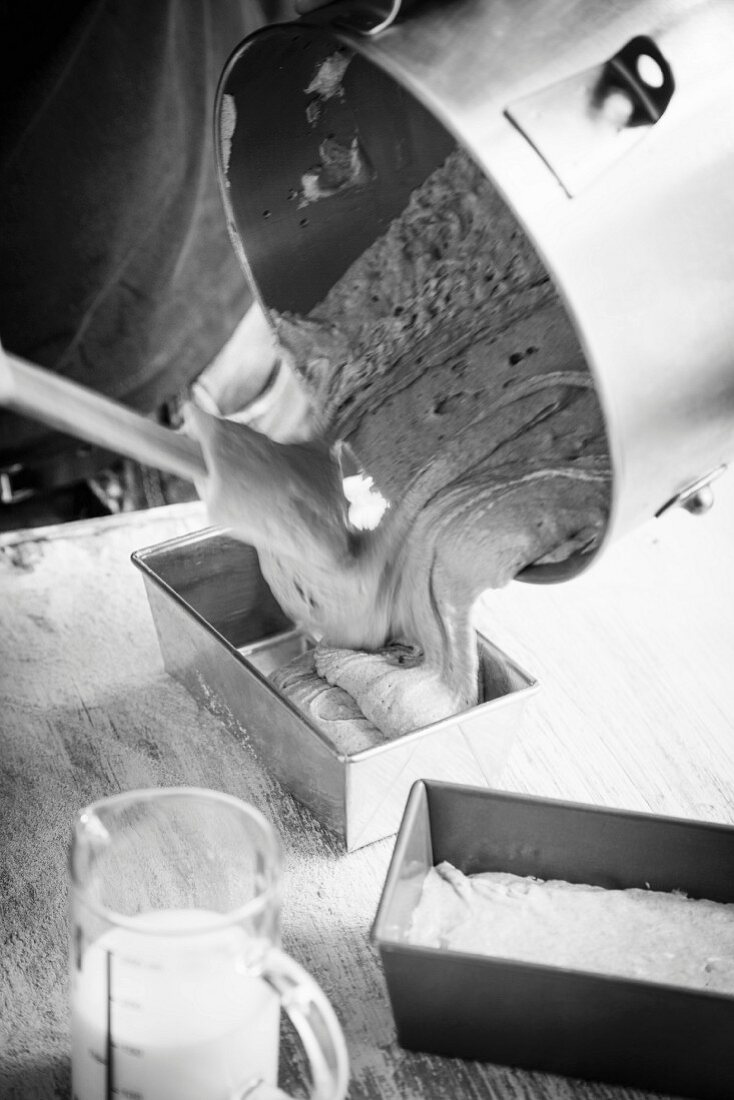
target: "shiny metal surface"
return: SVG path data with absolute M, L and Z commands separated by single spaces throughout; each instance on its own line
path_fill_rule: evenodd
M 674 91 L 674 80 L 669 64 L 649 36 L 636 36 L 611 58 L 509 104 L 504 112 L 541 156 L 569 196 L 573 197 L 592 183 L 649 134 L 666 110 Z M 660 87 L 643 84 L 638 70 L 645 72 L 645 62 L 653 67 L 649 79 L 659 81 Z
M 427 869 L 447 859 L 466 874 L 496 870 L 613 888 L 633 887 L 684 891 L 691 897 L 734 903 L 734 827 L 434 782 L 417 783 L 410 793 L 371 935 L 380 952 L 401 1046 L 448 1056 L 496 1062 L 594 1080 L 620 1083 L 698 1100 L 728 1100 L 734 1093 L 734 996 L 470 953 L 412 946 L 406 935 Z
M 409 196 L 458 140 L 476 159 L 520 221 L 544 261 L 581 341 L 604 411 L 614 472 L 612 511 L 603 546 L 654 514 L 734 453 L 734 142 L 734 4 L 727 0 L 458 0 L 417 4 L 384 33 L 367 38 L 327 26 L 328 8 L 316 18 L 259 32 L 234 54 L 222 77 L 218 107 L 220 177 L 233 241 L 266 306 L 306 312 L 401 210 Z M 508 108 L 600 66 L 640 34 L 649 36 L 669 64 L 676 88 L 662 117 L 625 151 L 568 193 L 542 156 L 508 116 Z M 357 132 L 372 170 L 368 183 L 301 208 L 298 197 L 303 173 L 318 162 L 318 145 L 327 132 L 347 138 Z M 307 89 L 317 64 L 341 46 L 357 53 L 344 78 L 344 95 L 331 98 L 319 119 L 306 119 Z M 551 579 L 564 579 L 588 564 L 588 557 L 551 572 Z
M 660 515 L 669 508 L 678 506 L 683 508 L 695 515 L 703 514 L 713 506 L 714 497 L 711 485 L 726 472 L 727 466 L 721 465 L 714 470 L 710 471 L 677 495 L 660 509 L 656 515 Z
M 329 19 L 346 30 L 358 34 L 371 36 L 381 33 L 395 22 L 404 6 L 403 0 L 339 0 L 338 8 L 332 7 Z
M 268 674 L 313 643 L 295 631 L 276 604 L 261 575 L 255 550 L 211 529 L 135 553 L 132 560 L 142 573 L 166 668 L 203 705 L 244 732 L 245 740 L 274 776 L 328 828 L 340 836 L 349 851 L 396 832 L 412 782 L 423 777 L 490 785 L 495 781 L 506 761 L 527 700 L 538 690 L 538 682 L 486 638 L 478 635 L 486 701 L 469 711 L 353 755 L 339 754 L 321 732 L 267 680 Z

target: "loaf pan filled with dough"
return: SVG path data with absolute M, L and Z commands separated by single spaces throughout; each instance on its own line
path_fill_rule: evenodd
M 331 737 L 275 685 L 270 677 L 285 664 L 307 652 L 314 642 L 293 628 L 264 581 L 254 549 L 212 528 L 136 552 L 132 561 L 142 572 L 166 670 L 183 684 L 199 702 L 226 721 L 233 721 L 244 730 L 247 743 L 273 775 L 351 850 L 396 833 L 411 786 L 416 780 L 439 778 L 453 782 L 494 785 L 509 754 L 526 702 L 538 688 L 537 681 L 489 640 L 478 634 L 483 701 L 467 711 L 394 738 L 369 742 L 362 731 Z
M 573 1077 L 623 1084 L 701 1100 L 730 1100 L 734 1087 L 734 827 L 596 807 L 447 783 L 418 781 L 411 790 L 372 932 L 382 960 L 400 1043 L 408 1049 L 541 1070 Z

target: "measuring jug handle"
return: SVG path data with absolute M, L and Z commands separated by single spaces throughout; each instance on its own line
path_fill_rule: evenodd
M 330 1002 L 315 981 L 295 960 L 279 949 L 273 947 L 267 955 L 261 977 L 275 990 L 303 1045 L 310 1067 L 312 1081 L 309 1093 L 310 1100 L 343 1100 L 347 1090 L 349 1074 L 348 1055 L 342 1030 Z M 258 1080 L 252 1083 L 238 1094 L 237 1100 L 291 1100 L 283 1091 Z

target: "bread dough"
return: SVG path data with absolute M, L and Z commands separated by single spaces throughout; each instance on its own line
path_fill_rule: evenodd
M 336 751 L 351 754 L 373 747 L 386 740 L 385 734 L 364 716 L 352 696 L 337 686 L 333 686 L 319 676 L 315 666 L 314 651 L 310 649 L 286 665 L 271 674 L 270 679 L 274 686 L 285 695 L 316 725 Z
M 453 711 L 454 702 L 435 670 L 426 667 L 421 654 L 416 648 L 395 643 L 374 653 L 350 649 L 340 649 L 321 644 L 271 674 L 271 682 L 317 726 L 337 751 L 353 754 L 442 719 Z
M 512 213 L 468 155 L 457 149 L 413 194 L 405 210 L 345 273 L 309 316 L 273 315 L 278 337 L 318 410 L 320 441 L 311 445 L 281 446 L 198 412 L 195 425 L 210 471 L 209 484 L 201 487 L 213 518 L 258 547 L 261 569 L 282 607 L 307 634 L 335 648 L 375 651 L 396 640 L 406 640 L 424 653 L 423 675 L 443 688 L 432 693 L 431 721 L 476 704 L 480 671 L 470 615 L 476 597 L 486 588 L 503 586 L 529 564 L 559 560 L 595 548 L 604 530 L 609 509 L 610 469 L 602 415 L 578 340 L 544 267 Z M 375 531 L 357 531 L 349 525 L 334 446 L 347 442 L 389 506 Z M 360 695 L 365 714 L 397 713 L 394 676 L 373 676 L 364 662 L 342 657 L 326 673 L 334 682 L 351 691 L 357 666 L 372 685 Z M 406 709 L 425 701 L 412 669 L 403 673 Z M 401 728 L 425 724 L 404 714 Z
M 452 690 L 455 711 L 476 701 L 477 666 L 469 620 L 474 599 L 484 588 L 504 586 L 530 563 L 557 561 L 595 548 L 604 530 L 609 506 L 610 469 L 602 415 L 579 342 L 542 263 L 508 207 L 472 159 L 459 148 L 413 194 L 404 212 L 350 268 L 306 318 L 284 313 L 274 317 L 278 334 L 321 414 L 325 438 L 346 441 L 390 507 L 369 545 L 380 548 L 380 585 L 389 598 L 387 638 L 404 637 L 421 646 L 427 662 Z
M 320 645 L 315 650 L 315 665 L 317 674 L 329 683 L 345 690 L 354 700 L 360 711 L 388 736 L 395 737 L 429 725 L 455 713 L 456 701 L 437 669 L 426 664 L 420 651 L 415 647 L 394 643 L 374 653 L 357 650 L 341 649 Z
M 544 880 L 497 871 L 466 876 L 446 861 L 428 870 L 407 936 L 411 944 L 658 982 L 663 982 L 734 994 L 734 906 L 702 899 L 692 900 L 683 894 L 640 889 L 609 890 L 596 886 Z

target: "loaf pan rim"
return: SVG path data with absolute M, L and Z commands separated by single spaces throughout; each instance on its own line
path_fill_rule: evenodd
M 489 700 L 437 721 L 351 754 L 340 752 L 314 722 L 283 693 L 279 691 L 241 651 L 229 641 L 172 586 L 153 569 L 148 560 L 160 552 L 183 549 L 188 545 L 218 535 L 229 537 L 226 530 L 215 526 L 209 526 L 195 532 L 190 532 L 132 552 L 131 561 L 143 574 L 146 579 L 153 583 L 175 602 L 178 607 L 202 625 L 213 639 L 220 644 L 263 683 L 274 698 L 286 703 L 291 711 L 319 741 L 339 763 L 347 767 L 390 751 L 397 745 L 405 746 L 441 732 L 444 728 L 457 724 L 465 716 L 474 716 L 484 707 L 500 710 L 526 701 L 540 690 L 540 681 L 520 665 L 517 660 L 479 630 L 474 631 L 490 648 L 499 652 L 524 682 L 523 686 L 495 699 Z

